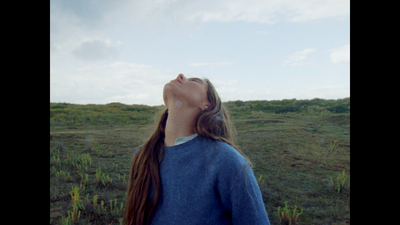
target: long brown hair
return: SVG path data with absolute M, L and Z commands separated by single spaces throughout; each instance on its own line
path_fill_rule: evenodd
M 134 156 L 128 184 L 124 223 L 126 225 L 140 225 L 149 223 L 152 214 L 161 196 L 161 185 L 159 171 L 159 163 L 162 162 L 166 122 L 168 117 L 168 108 L 162 112 L 156 127 L 156 128 L 151 136 L 141 147 L 139 152 Z M 235 131 L 230 119 L 228 112 L 223 105 L 219 96 L 211 82 L 207 79 L 203 79 L 208 85 L 207 96 L 210 106 L 199 114 L 195 123 L 195 130 L 199 136 L 210 138 L 214 140 L 224 141 L 230 145 L 249 161 L 245 164 L 250 164 L 249 160 L 239 149 L 235 143 Z M 151 185 L 154 185 L 155 189 L 154 196 L 150 203 L 149 193 Z

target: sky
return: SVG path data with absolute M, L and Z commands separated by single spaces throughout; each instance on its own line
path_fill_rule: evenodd
M 162 94 L 164 85 L 177 77 L 180 72 L 187 77 L 207 78 L 212 82 L 223 102 L 234 101 L 299 99 L 338 99 L 350 97 L 350 0 L 204 0 L 200 1 L 180 0 L 137 0 L 133 1 L 121 0 L 51 0 L 50 5 L 50 102 L 63 102 L 75 104 L 107 104 L 113 102 L 119 102 L 125 104 L 140 104 L 152 106 L 164 104 Z

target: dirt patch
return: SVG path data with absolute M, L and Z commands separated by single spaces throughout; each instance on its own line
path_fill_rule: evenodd
M 59 217 L 65 213 L 61 206 L 57 207 L 50 209 L 50 218 L 57 218 Z

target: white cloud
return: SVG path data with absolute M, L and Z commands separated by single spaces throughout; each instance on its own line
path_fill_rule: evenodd
M 230 62 L 226 62 L 210 63 L 206 63 L 194 62 L 196 63 L 191 63 L 188 65 L 193 67 L 204 66 L 222 66 L 231 65 L 234 63 Z
M 162 70 L 154 68 L 150 66 L 123 62 L 116 62 L 104 65 L 90 65 L 82 67 L 68 73 L 55 69 L 51 67 L 50 74 L 50 102 L 66 102 L 82 104 L 83 103 L 106 104 L 113 101 L 116 101 L 127 104 L 135 104 L 158 105 L 163 104 L 162 95 L 163 86 L 172 79 L 175 75 L 169 74 Z
M 225 0 L 211 0 L 197 1 L 175 0 L 131 1 L 81 1 L 73 0 L 69 1 L 54 0 L 50 2 L 50 50 L 52 59 L 71 53 L 71 51 L 80 47 L 82 43 L 97 40 L 110 39 L 104 32 L 108 28 L 113 29 L 122 25 L 139 25 L 160 33 L 176 28 L 190 28 L 199 27 L 208 22 L 229 22 L 240 21 L 262 23 L 275 23 L 281 21 L 301 22 L 314 19 L 338 16 L 348 16 L 350 12 L 349 7 L 349 0 L 304 0 L 300 1 L 294 0 L 239 0 L 235 1 Z M 259 31 L 260 34 L 266 31 Z
M 212 80 L 212 84 L 213 84 L 215 88 L 223 87 L 227 86 L 231 86 L 237 84 L 238 82 L 238 81 L 234 79 L 232 80 L 227 80 L 229 81 L 223 80 Z
M 196 62 L 198 63 L 191 63 L 188 65 L 194 67 L 203 66 L 207 66 L 211 64 L 209 63 L 202 63 Z
M 110 33 L 125 25 L 139 25 L 151 31 L 160 32 L 174 30 L 170 28 L 194 28 L 208 22 L 227 22 L 240 21 L 260 23 L 275 23 L 283 21 L 301 22 L 314 19 L 349 15 L 349 0 L 278 0 L 239 0 L 235 1 L 221 0 L 188 1 L 180 0 L 122 1 L 99 1 L 85 1 L 73 0 L 69 1 L 53 0 L 50 3 L 50 92 L 51 102 L 92 103 L 105 104 L 111 101 L 117 101 L 128 104 L 140 104 L 153 105 L 162 104 L 162 89 L 164 84 L 174 78 L 177 74 L 146 65 L 124 62 L 120 62 L 97 64 L 83 64 L 78 59 L 105 59 L 117 55 L 120 42 L 111 38 L 119 36 Z M 304 90 L 284 89 L 270 90 L 256 90 L 242 91 L 236 88 L 237 80 L 221 81 L 213 81 L 221 95 L 226 96 L 226 100 L 234 98 L 248 100 L 272 96 L 276 99 L 299 97 L 293 96 L 301 92 L 308 93 L 312 90 L 318 93 L 336 92 L 338 87 Z M 291 66 L 310 64 L 304 59 L 316 49 L 305 49 L 288 57 L 285 64 Z M 345 46 L 331 51 L 331 59 L 332 63 L 350 62 L 345 52 Z M 233 65 L 233 62 L 193 62 L 188 65 L 194 67 L 219 66 Z M 267 34 L 268 31 L 259 30 L 258 34 Z M 316 97 L 325 98 L 317 95 Z
M 119 24 L 118 20 L 122 21 L 122 19 L 114 19 L 109 17 L 114 11 L 118 11 L 123 5 L 117 2 L 105 1 L 80 1 L 72 0 L 68 1 L 56 0 L 52 0 L 50 3 L 50 51 L 52 59 L 57 59 L 71 53 L 71 51 L 79 49 L 83 43 L 88 42 L 85 44 L 98 40 L 105 43 L 108 48 L 118 46 L 118 42 L 114 42 L 110 47 L 110 39 L 104 34 L 105 29 L 114 27 Z M 80 52 L 82 54 L 76 53 L 78 55 L 86 55 Z
M 107 102 L 134 102 L 136 105 L 137 103 L 135 102 L 141 102 L 141 104 L 145 104 L 148 105 L 148 101 L 150 97 L 150 94 L 148 93 L 140 93 L 138 94 L 132 94 L 120 95 L 116 95 L 109 97 L 104 100 Z M 145 102 L 147 103 L 143 103 L 144 102 Z
M 259 100 L 271 100 L 294 99 L 292 98 L 301 99 L 311 99 L 315 98 L 330 99 L 336 99 L 341 98 L 350 97 L 350 85 L 333 85 L 329 86 L 325 85 L 320 85 L 318 86 L 301 87 L 289 88 L 270 88 L 247 90 L 241 90 L 240 88 L 228 87 L 224 87 L 216 88 L 220 96 L 223 101 L 231 101 L 240 100 L 244 101 Z
M 288 4 L 285 10 L 290 13 L 286 14 L 291 16 L 289 16 L 289 21 L 294 22 L 304 22 L 310 20 L 323 18 L 334 17 L 342 17 L 350 15 L 350 0 L 323 0 L 325 1 L 317 0 L 305 0 L 307 1 L 301 0 L 303 1 L 286 1 Z
M 309 20 L 337 16 L 349 15 L 350 11 L 350 0 L 327 0 L 323 1 L 317 0 L 304 0 L 300 1 L 292 0 L 282 0 L 278 1 L 270 0 L 266 0 L 262 1 L 258 0 L 240 0 L 238 1 L 222 0 L 217 1 L 213 0 L 203 1 L 200 3 L 193 1 L 183 4 L 183 0 L 174 2 L 181 9 L 185 9 L 180 12 L 183 17 L 191 21 L 199 20 L 205 22 L 215 21 L 222 22 L 240 21 L 266 23 L 274 23 L 282 19 L 281 17 L 293 22 L 303 22 Z
M 51 21 L 55 17 L 68 17 L 73 24 L 89 29 L 110 26 L 112 24 L 130 22 L 149 25 L 162 25 L 160 27 L 181 24 L 185 21 L 194 24 L 199 24 L 212 21 L 221 22 L 228 22 L 239 21 L 265 23 L 274 23 L 278 21 L 284 21 L 303 22 L 309 20 L 330 17 L 350 15 L 350 0 L 304 0 L 300 1 L 294 0 L 238 0 L 234 1 L 228 0 L 208 0 L 198 1 L 176 0 L 131 1 L 99 1 L 60 1 L 54 0 L 50 2 L 51 10 Z
M 331 62 L 335 64 L 342 63 L 350 63 L 350 45 L 345 45 L 337 49 L 329 50 L 333 52 L 330 54 Z
M 81 67 L 69 73 L 52 67 L 50 69 L 50 102 L 66 102 L 80 104 L 106 104 L 112 102 L 120 102 L 126 104 L 141 104 L 153 106 L 163 104 L 162 95 L 163 86 L 177 75 L 146 65 L 122 62 L 116 62 L 105 65 L 92 65 Z M 311 99 L 315 98 L 332 99 L 350 97 L 350 85 L 317 86 L 288 88 L 268 88 L 245 90 L 240 88 L 239 81 L 234 79 L 226 80 L 220 80 L 216 79 L 212 81 L 223 102 L 234 101 L 239 99 L 244 101 L 255 100 L 273 100 L 290 99 L 294 98 L 299 99 Z
M 88 41 L 82 42 L 80 46 L 79 46 L 71 52 L 74 56 L 81 59 L 90 60 L 97 60 L 110 58 L 114 58 L 117 56 L 118 52 L 118 46 L 120 42 L 116 44 L 111 44 L 111 41 L 97 40 L 90 40 L 92 41 Z
M 303 61 L 306 57 L 309 54 L 316 51 L 316 49 L 311 48 L 307 48 L 302 51 L 296 52 L 288 57 L 288 58 L 284 63 L 284 65 L 295 66 L 307 65 L 312 64 L 308 62 L 304 63 Z

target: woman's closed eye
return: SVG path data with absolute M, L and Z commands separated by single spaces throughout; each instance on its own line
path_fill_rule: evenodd
M 203 82 L 201 79 L 197 78 L 191 78 L 187 80 L 192 81 L 202 84 Z

